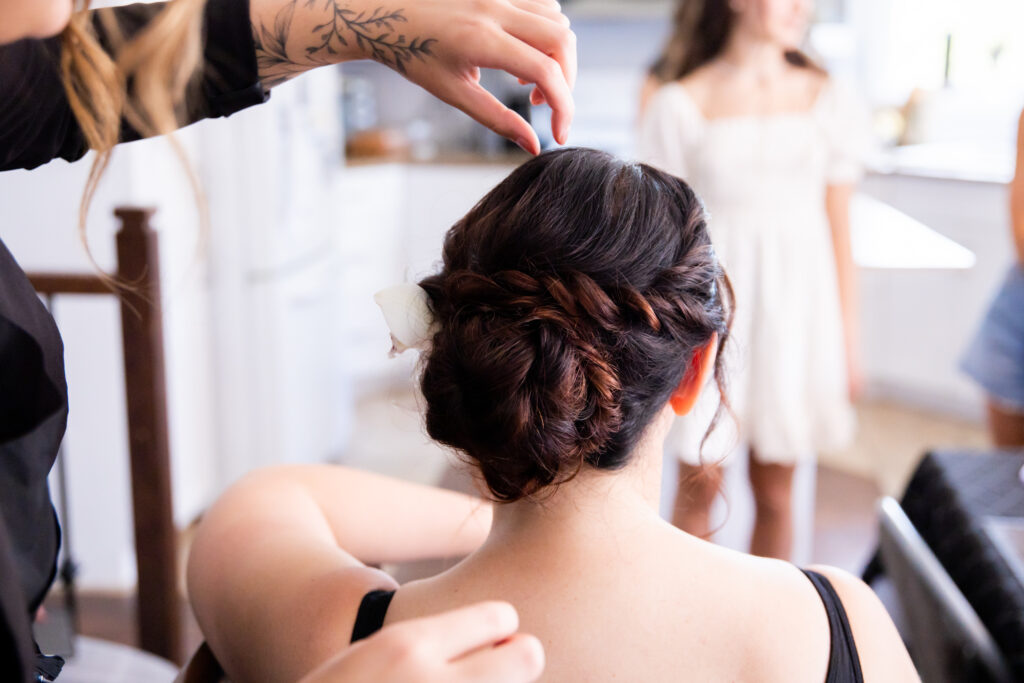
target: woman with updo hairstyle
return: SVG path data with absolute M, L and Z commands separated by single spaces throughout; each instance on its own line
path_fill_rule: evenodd
M 234 666 L 236 680 L 284 681 L 329 653 L 338 653 L 380 629 L 483 600 L 504 600 L 516 607 L 522 628 L 538 637 L 547 659 L 543 681 L 698 681 L 743 680 L 828 683 L 869 680 L 917 680 L 910 659 L 881 603 L 861 581 L 833 567 L 802 571 L 789 563 L 722 549 L 673 526 L 658 516 L 663 446 L 675 416 L 689 412 L 713 375 L 722 394 L 720 351 L 729 334 L 731 287 L 710 243 L 703 205 L 684 181 L 663 171 L 583 148 L 544 153 L 515 170 L 447 233 L 440 272 L 404 289 L 406 302 L 380 297 L 397 350 L 420 348 L 427 433 L 463 456 L 488 502 L 335 466 L 301 466 L 261 471 L 236 484 L 204 518 L 190 560 L 189 581 L 194 607 L 216 653 Z M 468 557 L 440 575 L 400 586 L 388 575 L 367 565 L 468 553 Z M 300 647 L 312 632 L 317 647 Z M 258 605 L 241 598 L 258 593 Z
M 80 202 L 78 228 L 84 243 L 90 205 L 117 146 L 143 137 L 167 135 L 191 183 L 202 225 L 208 223 L 200 183 L 187 156 L 172 134 L 181 127 L 209 118 L 226 117 L 267 100 L 272 89 L 315 68 L 366 59 L 376 60 L 535 155 L 541 148 L 534 128 L 480 85 L 480 67 L 503 70 L 532 87 L 531 102 L 551 104 L 553 138 L 565 142 L 573 115 L 572 87 L 576 76 L 575 37 L 556 0 L 167 0 L 129 4 L 80 0 L 0 0 L 0 171 L 35 168 L 59 158 L 73 163 L 93 151 Z M 33 641 L 32 624 L 57 574 L 61 529 L 49 493 L 48 477 L 66 429 L 69 409 L 62 340 L 57 325 L 13 255 L 3 243 L 9 210 L 0 215 L 0 671 L 5 682 L 52 680 L 62 670 L 62 658 L 43 653 Z M 415 675 L 416 666 L 388 667 L 389 654 L 380 637 L 362 649 L 356 659 L 330 664 L 307 683 L 338 683 L 357 680 L 456 683 L 463 676 L 424 656 L 430 676 Z M 533 656 L 534 668 L 515 665 L 539 648 L 509 637 L 516 627 L 506 618 L 504 627 L 463 645 L 474 650 L 481 644 L 502 642 L 498 658 L 491 658 L 490 674 L 525 681 L 541 669 L 541 657 Z M 471 624 L 494 619 L 466 609 L 455 616 L 467 632 L 487 633 Z M 458 646 L 442 637 L 429 641 L 440 646 Z M 252 139 L 246 149 L 259 149 L 264 140 Z M 106 276 L 107 285 L 134 288 Z M 31 231 L 33 221 L 20 221 Z

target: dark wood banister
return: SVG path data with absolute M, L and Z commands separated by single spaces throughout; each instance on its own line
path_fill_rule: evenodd
M 114 293 L 111 287 L 99 276 L 91 275 L 65 274 L 30 273 L 29 278 L 33 286 L 38 293 L 48 296 L 67 294 L 110 294 Z
M 138 575 L 137 608 L 139 643 L 143 649 L 180 664 L 182 659 L 180 611 L 177 587 L 177 553 L 172 498 L 162 319 L 160 308 L 159 253 L 157 235 L 149 223 L 154 209 L 126 207 L 114 211 L 121 224 L 117 235 L 118 281 L 128 285 L 117 292 L 106 279 L 94 274 L 30 273 L 28 277 L 37 291 L 50 297 L 57 295 L 111 295 L 120 297 L 132 488 L 134 532 Z

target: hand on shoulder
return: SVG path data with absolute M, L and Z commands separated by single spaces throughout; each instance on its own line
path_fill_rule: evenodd
M 537 679 L 544 668 L 544 655 L 540 642 L 532 636 L 517 634 L 518 616 L 514 608 L 506 603 L 486 602 L 455 610 L 436 616 L 396 623 L 348 649 L 341 655 L 302 679 L 301 683 L 453 683 L 487 680 L 498 683 L 528 683 Z

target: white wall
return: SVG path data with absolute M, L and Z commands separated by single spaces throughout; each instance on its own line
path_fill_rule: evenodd
M 342 273 L 341 241 L 348 230 L 337 191 L 343 145 L 340 134 L 340 100 L 337 71 L 319 70 L 275 89 L 270 103 L 235 114 L 226 126 L 204 137 L 200 163 L 211 200 L 211 302 L 214 388 L 216 392 L 217 450 L 215 481 L 218 490 L 258 465 L 326 459 L 335 453 L 345 439 L 349 416 L 345 409 L 348 389 L 337 384 L 338 367 L 343 361 L 337 338 L 337 301 Z

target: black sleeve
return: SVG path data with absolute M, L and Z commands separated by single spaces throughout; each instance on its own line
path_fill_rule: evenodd
M 59 63 L 60 46 L 59 37 L 43 40 L 26 40 L 0 47 L 0 171 L 18 168 L 33 168 L 59 157 L 71 162 L 80 158 L 87 152 L 87 145 L 71 110 L 61 81 Z M 222 117 L 266 100 L 268 95 L 260 83 L 251 29 L 248 0 L 208 0 L 204 13 L 204 63 L 198 88 L 190 89 L 185 106 L 188 124 L 206 118 Z M 163 7 L 162 3 L 123 6 L 113 10 L 124 33 L 131 36 Z M 123 123 L 121 140 L 136 140 L 141 135 Z M 95 23 L 101 42 L 106 42 L 99 21 Z

